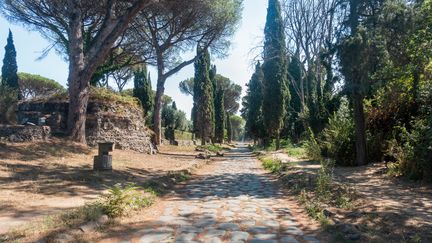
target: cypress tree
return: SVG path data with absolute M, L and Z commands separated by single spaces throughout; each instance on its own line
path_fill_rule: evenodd
M 215 138 L 216 142 L 221 143 L 223 143 L 224 138 L 225 122 L 224 100 L 224 90 L 220 88 L 216 93 L 215 104 Z
M 5 53 L 3 61 L 2 72 L 2 85 L 6 86 L 16 91 L 18 95 L 18 97 L 19 101 L 22 97 L 21 98 L 21 93 L 19 89 L 18 77 L 17 72 L 18 70 L 16 58 L 16 52 L 13 40 L 13 36 L 11 30 L 9 30 L 9 34 L 7 39 L 7 43 L 5 47 Z
M 227 135 L 227 139 L 228 143 L 231 143 L 232 139 L 232 125 L 230 117 L 230 115 L 227 111 L 226 116 L 226 123 Z
M 264 130 L 262 113 L 263 97 L 263 83 L 264 75 L 262 71 L 261 65 L 259 62 L 256 66 L 255 72 L 252 76 L 248 84 L 248 88 L 246 101 L 247 105 L 247 110 L 245 120 L 246 118 L 246 127 L 247 133 L 254 139 L 254 143 L 258 139 L 263 137 L 265 135 L 263 130 Z
M 176 111 L 177 109 L 176 103 L 174 100 L 172 104 L 172 109 Z
M 207 141 L 212 140 L 214 133 L 214 109 L 213 86 L 212 82 L 209 76 L 210 58 L 208 50 L 203 50 L 198 47 L 197 54 L 199 57 L 195 63 L 195 72 L 194 101 L 196 108 L 196 117 L 194 126 L 198 129 L 202 144 L 205 145 Z
M 268 9 L 265 30 L 264 55 L 264 62 L 263 66 L 264 80 L 263 113 L 264 122 L 269 138 L 276 138 L 276 149 L 279 149 L 280 142 L 279 144 L 280 133 L 286 113 L 286 105 L 289 94 L 287 91 L 287 59 L 286 52 L 285 37 L 283 25 L 283 21 L 281 15 L 281 7 L 278 0 L 269 0 L 269 4 Z
M 153 95 L 150 77 L 150 74 L 147 73 L 147 67 L 145 64 L 143 67 L 134 72 L 134 83 L 133 96 L 139 99 L 142 105 L 144 112 L 146 116 L 148 115 L 153 106 Z
M 302 133 L 304 133 L 307 126 L 301 119 L 300 114 L 304 112 L 303 109 L 303 103 L 301 98 L 302 86 L 301 63 L 299 59 L 299 54 L 294 56 L 288 66 L 288 84 L 291 99 L 290 100 L 290 105 L 288 110 L 289 114 L 288 123 L 290 136 L 293 141 L 298 142 Z

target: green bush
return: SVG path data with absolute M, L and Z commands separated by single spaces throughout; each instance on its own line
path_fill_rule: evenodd
M 336 112 L 330 117 L 329 122 L 327 126 L 323 131 L 320 139 L 318 140 L 320 145 L 323 156 L 334 160 L 336 164 L 346 166 L 350 166 L 354 165 L 355 159 L 355 144 L 354 123 L 351 117 L 350 111 L 348 107 L 348 103 L 346 100 L 341 103 L 340 109 Z
M 282 162 L 281 160 L 267 157 L 260 158 L 261 162 L 262 161 L 263 168 L 273 173 L 278 173 L 283 171 L 287 168 L 286 167 Z
M 2 85 L 0 85 L 0 123 L 6 123 L 8 124 L 16 122 L 15 111 L 14 109 L 18 101 L 18 94 L 15 90 Z
M 317 181 L 316 188 L 316 192 L 318 197 L 323 199 L 324 200 L 328 200 L 331 196 L 331 192 L 333 185 L 332 174 L 334 163 L 332 160 L 328 159 L 324 160 L 321 160 L 321 167 L 319 171 Z
M 309 131 L 309 139 L 305 142 L 305 146 L 306 154 L 309 158 L 313 160 L 320 161 L 322 160 L 321 148 L 318 143 L 317 139 L 315 138 L 314 134 L 310 128 Z
M 387 155 L 394 157 L 397 163 L 389 165 L 389 169 L 388 173 L 391 175 L 396 176 L 404 175 L 411 179 L 418 180 L 424 179 L 425 180 L 432 180 L 432 160 L 431 162 L 432 154 L 432 116 L 427 119 L 419 119 L 412 124 L 413 129 L 409 131 L 404 127 L 398 127 L 394 129 L 398 132 L 399 139 L 394 139 L 389 142 L 389 148 L 387 151 Z
M 139 187 L 132 183 L 127 185 L 123 187 L 121 184 L 117 184 L 109 189 L 109 194 L 105 196 L 104 200 L 99 202 L 101 207 L 106 214 L 110 217 L 113 218 L 122 216 L 127 215 L 130 211 L 134 210 L 151 205 L 153 201 L 152 197 L 145 196 L 140 192 L 138 191 Z

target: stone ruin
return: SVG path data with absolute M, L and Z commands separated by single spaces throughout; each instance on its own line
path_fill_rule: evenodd
M 48 126 L 39 126 L 17 125 L 0 125 L 0 140 L 3 140 L 11 142 L 27 142 L 45 140 L 51 137 L 51 128 Z
M 146 153 L 155 153 L 155 147 L 152 142 L 153 132 L 146 127 L 143 112 L 139 106 L 115 101 L 102 101 L 90 99 L 87 110 L 86 133 L 86 137 L 88 145 L 94 147 L 99 143 L 109 141 L 114 143 L 116 149 L 131 150 Z M 41 128 L 47 134 L 51 134 L 54 136 L 64 136 L 66 132 L 67 117 L 68 109 L 68 102 L 63 100 L 31 100 L 21 102 L 17 108 L 17 116 L 20 124 L 27 124 L 27 126 L 14 126 L 31 133 L 35 133 L 34 140 L 41 140 L 47 138 L 36 134 L 42 133 Z M 20 134 L 15 129 L 12 133 Z M 24 138 L 33 136 L 29 135 L 20 137 Z M 20 141 L 26 139 L 18 139 Z

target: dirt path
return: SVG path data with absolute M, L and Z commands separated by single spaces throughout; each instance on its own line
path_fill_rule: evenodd
M 164 200 L 160 205 L 160 213 L 155 213 L 154 217 L 145 219 L 141 227 L 130 234 L 123 235 L 117 238 L 106 238 L 101 242 L 250 242 L 320 242 L 313 236 L 300 229 L 299 224 L 289 204 L 284 197 L 284 193 L 275 187 L 273 179 L 262 170 L 259 163 L 246 148 L 238 148 L 227 154 L 225 160 L 215 162 L 212 169 L 190 182 L 184 187 Z

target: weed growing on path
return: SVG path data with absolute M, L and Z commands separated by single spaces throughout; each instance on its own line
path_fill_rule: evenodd
M 282 163 L 282 161 L 278 159 L 276 159 L 269 157 L 261 157 L 259 158 L 262 162 L 262 164 L 264 168 L 272 173 L 280 173 L 286 170 L 286 164 Z

